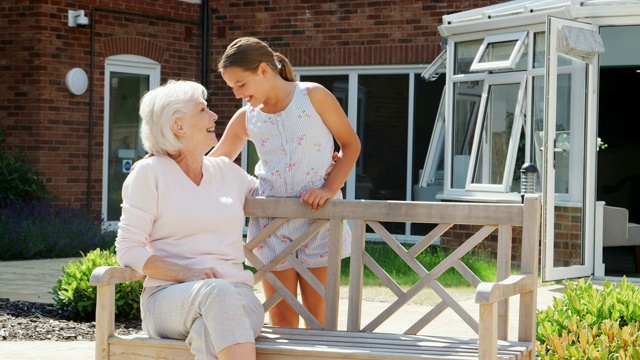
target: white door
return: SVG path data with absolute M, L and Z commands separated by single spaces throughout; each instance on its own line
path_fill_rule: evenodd
M 133 55 L 118 55 L 107 58 L 105 62 L 105 83 L 104 140 L 103 193 L 103 204 L 102 208 L 103 226 L 106 230 L 115 230 L 120 216 L 121 193 L 122 185 L 134 162 L 142 158 L 145 154 L 139 135 L 140 122 L 138 112 L 138 105 L 141 98 L 144 93 L 159 86 L 160 74 L 160 64 L 150 59 Z
M 595 212 L 595 178 L 597 91 L 597 55 L 604 51 L 598 26 L 549 16 L 547 20 L 545 76 L 545 121 L 543 134 L 537 134 L 543 144 L 544 164 L 541 173 L 543 181 L 543 242 L 542 273 L 544 281 L 588 276 L 593 273 L 594 264 Z

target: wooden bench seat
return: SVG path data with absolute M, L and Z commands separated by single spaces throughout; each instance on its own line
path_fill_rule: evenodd
M 523 204 L 430 203 L 390 201 L 332 201 L 314 213 L 296 199 L 248 199 L 245 206 L 246 215 L 277 218 L 273 223 L 245 244 L 245 255 L 257 267 L 254 279 L 256 284 L 266 277 L 273 283 L 278 293 L 262 303 L 266 311 L 279 301 L 288 301 L 312 329 L 291 329 L 265 326 L 256 340 L 258 360 L 319 359 L 532 359 L 535 355 L 535 325 L 539 238 L 540 234 L 540 196 L 527 195 Z M 90 282 L 98 287 L 96 319 L 96 359 L 194 359 L 183 340 L 149 339 L 145 335 L 119 336 L 114 334 L 115 284 L 145 278 L 142 274 L 126 267 L 100 267 L 94 271 Z M 323 327 L 269 272 L 282 260 L 291 262 L 326 300 L 326 315 Z M 328 282 L 325 287 L 307 270 L 297 265 L 291 254 L 326 224 L 330 225 L 330 255 Z M 420 279 L 407 289 L 403 289 L 365 250 L 366 231 L 373 231 L 410 267 L 419 275 Z M 268 264 L 263 264 L 250 252 L 289 218 L 307 218 L 315 220 L 315 224 Z M 462 257 L 486 241 L 490 234 L 497 234 L 497 282 L 483 282 L 461 261 Z M 376 330 L 426 288 L 441 297 L 435 306 L 425 306 L 425 313 L 412 324 L 407 324 L 406 332 L 394 334 Z M 464 243 L 428 272 L 415 258 L 434 244 L 438 238 L 451 229 L 454 224 L 470 225 Z M 363 272 L 365 267 L 372 271 L 396 297 L 373 319 L 365 321 L 362 316 Z M 340 279 L 340 237 L 343 220 L 349 220 L 353 235 L 348 292 L 346 324 L 338 326 Z M 479 307 L 478 319 L 468 313 L 438 281 L 438 277 L 451 268 L 456 269 L 476 289 L 475 300 Z M 420 333 L 448 308 L 478 335 L 474 337 L 453 337 L 426 335 Z M 385 222 L 432 223 L 434 228 L 407 250 L 384 227 Z M 517 337 L 509 340 L 509 297 L 519 296 Z M 513 226 L 522 229 L 520 268 L 512 275 Z

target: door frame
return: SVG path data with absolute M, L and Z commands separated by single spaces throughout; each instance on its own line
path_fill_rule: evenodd
M 106 221 L 107 217 L 108 195 L 109 158 L 110 150 L 109 146 L 110 116 L 110 80 L 112 72 L 116 72 L 145 75 L 149 76 L 149 91 L 161 85 L 160 84 L 161 67 L 160 63 L 148 58 L 136 55 L 116 55 L 105 58 L 104 87 L 103 148 L 102 187 L 102 206 L 101 210 L 103 222 L 102 225 L 103 231 L 113 231 L 117 230 L 118 221 Z

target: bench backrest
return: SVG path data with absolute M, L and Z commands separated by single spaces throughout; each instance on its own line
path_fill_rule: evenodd
M 297 199 L 267 198 L 254 198 L 246 200 L 245 211 L 247 216 L 276 218 L 273 222 L 254 237 L 246 241 L 245 255 L 257 269 L 255 276 L 256 284 L 266 277 L 279 293 L 265 301 L 264 306 L 267 310 L 282 299 L 288 302 L 313 329 L 323 329 L 320 324 L 270 272 L 279 262 L 288 261 L 325 299 L 327 304 L 324 330 L 338 330 L 342 225 L 344 220 L 349 221 L 353 236 L 351 251 L 347 322 L 346 331 L 367 332 L 374 331 L 428 286 L 441 298 L 440 302 L 406 330 L 404 334 L 415 334 L 419 332 L 447 308 L 453 309 L 466 324 L 478 333 L 478 321 L 466 312 L 438 281 L 438 277 L 451 268 L 457 269 L 472 286 L 477 287 L 481 280 L 461 261 L 462 257 L 485 242 L 490 234 L 497 234 L 497 282 L 505 279 L 512 273 L 512 235 L 515 227 L 521 229 L 522 236 L 520 269 L 515 270 L 521 274 L 532 274 L 537 278 L 538 266 L 540 195 L 527 195 L 523 204 L 380 201 L 345 200 L 330 201 L 317 211 L 312 211 Z M 407 289 L 400 287 L 394 280 L 365 250 L 366 230 L 375 232 L 405 263 L 419 275 L 420 280 Z M 330 226 L 328 281 L 326 287 L 296 261 L 292 254 L 312 236 L 326 225 Z M 251 251 L 261 244 L 265 239 L 288 220 L 294 218 L 306 218 L 314 221 L 310 229 L 292 241 L 288 248 L 267 264 L 263 264 Z M 398 298 L 383 309 L 377 317 L 365 324 L 361 316 L 363 281 L 363 273 L 365 266 L 378 276 L 382 283 Z M 465 242 L 431 270 L 426 270 L 416 258 L 434 244 L 440 236 L 451 228 L 454 224 L 467 225 L 476 232 L 470 235 L 465 231 Z M 388 222 L 432 224 L 432 229 L 407 250 L 383 225 Z M 506 339 L 508 311 L 504 305 L 499 307 L 500 338 Z M 524 327 L 534 329 L 535 313 L 525 316 L 531 323 Z

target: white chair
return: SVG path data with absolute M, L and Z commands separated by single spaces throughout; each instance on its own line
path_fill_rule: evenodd
M 634 246 L 635 250 L 636 272 L 640 273 L 640 224 L 628 223 L 628 210 L 624 208 L 609 206 L 603 206 L 603 247 L 626 246 Z

